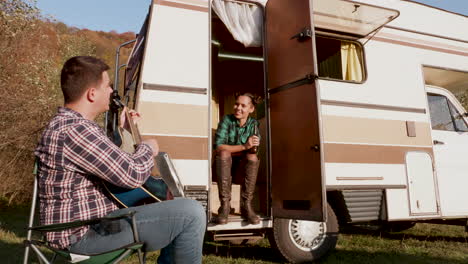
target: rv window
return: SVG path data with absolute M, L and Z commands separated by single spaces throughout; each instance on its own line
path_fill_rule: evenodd
M 428 94 L 429 107 L 431 119 L 432 129 L 438 130 L 455 131 L 468 131 L 468 128 L 462 116 L 454 106 L 445 96 L 433 94 Z
M 316 40 L 319 77 L 356 82 L 363 82 L 364 78 L 364 70 L 362 46 L 357 42 L 326 37 L 321 36 L 317 36 Z

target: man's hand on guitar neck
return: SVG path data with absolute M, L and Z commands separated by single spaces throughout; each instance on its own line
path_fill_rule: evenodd
M 120 116 L 120 121 L 121 127 L 132 133 L 132 131 L 130 131 L 130 126 L 129 121 L 127 117 L 131 118 L 134 125 L 135 123 L 136 125 L 137 121 L 142 117 L 139 113 L 134 110 L 130 110 L 129 111 L 127 107 L 124 107 Z M 153 157 L 157 156 L 159 152 L 159 146 L 156 140 L 157 139 L 145 139 L 147 140 L 142 140 L 141 143 L 145 143 L 145 144 L 149 145 L 152 150 L 153 154 Z M 134 132 L 139 134 L 139 133 L 137 128 Z M 128 114 L 127 116 L 127 112 L 128 110 Z
M 128 110 L 128 108 L 126 107 L 124 107 L 121 113 L 120 118 L 120 126 L 125 129 L 129 131 L 130 129 L 129 121 L 126 116 L 127 111 L 132 120 L 135 125 L 137 122 L 141 117 L 140 113 L 139 113 L 134 110 Z

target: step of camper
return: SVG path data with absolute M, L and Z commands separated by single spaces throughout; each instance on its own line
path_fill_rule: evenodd
M 264 232 L 254 231 L 245 231 L 247 232 L 242 232 L 222 233 L 215 233 L 213 236 L 213 240 L 216 241 L 225 241 L 229 240 L 231 241 L 236 240 L 234 241 L 245 240 L 256 240 L 264 238 Z
M 213 221 L 217 220 L 216 219 L 216 215 L 213 215 L 211 222 L 208 223 L 207 229 L 210 231 L 220 231 L 237 230 L 258 229 L 271 228 L 272 226 L 272 222 L 271 218 L 264 216 L 260 216 L 261 220 L 259 224 L 251 224 L 247 221 L 244 219 L 239 216 L 241 215 L 230 215 L 228 219 L 228 223 L 223 225 L 220 225 Z

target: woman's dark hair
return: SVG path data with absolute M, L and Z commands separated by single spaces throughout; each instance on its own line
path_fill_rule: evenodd
M 261 102 L 261 97 L 259 96 L 254 96 L 253 94 L 246 92 L 248 93 L 240 93 L 236 94 L 235 98 L 236 100 L 241 96 L 245 96 L 250 98 L 251 102 L 254 107 L 259 103 Z
M 79 99 L 90 86 L 99 84 L 102 80 L 102 73 L 108 70 L 109 66 L 101 60 L 97 58 L 89 56 L 77 56 L 71 58 L 65 62 L 61 72 L 61 87 L 63 94 L 65 103 L 70 103 Z

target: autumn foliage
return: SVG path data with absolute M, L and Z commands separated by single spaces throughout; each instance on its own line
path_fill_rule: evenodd
M 58 106 L 63 104 L 60 87 L 59 78 L 61 67 L 68 58 L 78 55 L 90 55 L 100 57 L 112 68 L 109 73 L 113 81 L 115 50 L 121 43 L 135 38 L 135 34 L 131 32 L 123 33 L 94 31 L 74 28 L 48 18 L 44 18 L 33 2 L 26 0 L 1 0 L 0 5 L 0 137 L 0 200 L 5 200 L 9 203 L 19 203 L 27 201 L 31 195 L 33 178 L 31 173 L 33 168 L 34 158 L 33 151 L 39 136 L 46 123 L 56 111 Z M 131 46 L 122 50 L 120 63 L 124 63 L 130 51 Z

